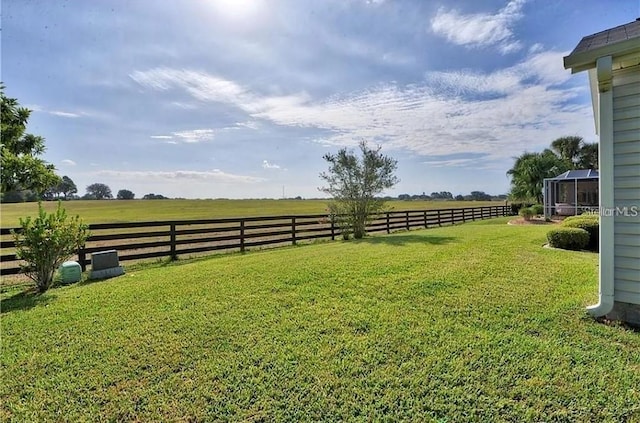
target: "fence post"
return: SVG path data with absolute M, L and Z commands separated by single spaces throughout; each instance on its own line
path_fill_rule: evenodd
M 86 259 L 85 245 L 83 245 L 78 248 L 78 260 L 80 265 L 83 272 L 86 271 L 87 266 Z
M 332 217 L 330 222 L 331 224 L 331 239 L 332 241 L 335 240 L 335 225 L 334 220 Z
M 409 211 L 407 211 L 405 212 L 406 216 L 406 229 L 409 230 L 410 230 L 409 215 Z
M 386 229 L 388 235 L 390 232 L 390 212 L 386 212 Z
M 240 222 L 240 252 L 245 252 L 245 223 L 244 219 L 241 219 Z
M 454 209 L 450 209 L 451 219 L 451 224 L 453 225 L 455 224 L 454 215 Z
M 426 230 L 428 228 L 427 217 L 427 211 L 425 211 L 427 210 L 423 211 L 424 217 L 424 226 Z
M 438 209 L 437 212 L 437 222 L 439 227 L 441 227 L 442 226 L 441 217 L 440 209 Z
M 171 223 L 173 224 L 170 224 L 170 258 L 172 261 L 176 261 L 177 259 L 176 244 L 176 227 L 175 223 Z
M 292 245 L 296 245 L 296 218 L 294 217 L 292 217 L 292 221 L 291 226 L 292 224 L 292 231 L 291 229 L 292 235 Z

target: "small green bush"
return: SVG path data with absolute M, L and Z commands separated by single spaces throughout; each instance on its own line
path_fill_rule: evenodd
M 530 207 L 535 215 L 540 215 L 544 214 L 544 206 L 540 204 L 536 204 L 532 206 Z
M 523 217 L 526 220 L 530 220 L 535 214 L 532 208 L 530 207 L 524 207 L 519 210 L 519 215 Z
M 88 226 L 82 223 L 77 215 L 69 220 L 59 201 L 56 212 L 48 214 L 39 202 L 39 214 L 34 220 L 30 216 L 24 219 L 20 219 L 21 230 L 13 233 L 16 246 L 16 256 L 27 263 L 21 266 L 23 271 L 34 282 L 39 292 L 44 292 L 50 288 L 53 282 L 54 275 L 59 266 L 68 258 L 74 254 L 80 246 L 84 244 L 89 235 Z
M 510 206 L 511 207 L 512 215 L 518 215 L 520 210 L 523 208 L 524 208 L 528 207 L 532 205 L 531 203 L 525 203 L 519 202 L 521 203 L 511 203 Z
M 578 228 L 566 228 L 562 227 L 549 231 L 547 234 L 547 238 L 550 246 L 563 249 L 572 250 L 582 250 L 586 248 L 589 242 L 590 235 L 586 230 Z
M 577 228 L 585 230 L 589 233 L 589 242 L 587 246 L 588 250 L 597 251 L 599 248 L 599 216 L 594 214 L 585 214 L 577 216 L 572 216 L 567 218 L 562 222 L 561 226 L 567 228 Z

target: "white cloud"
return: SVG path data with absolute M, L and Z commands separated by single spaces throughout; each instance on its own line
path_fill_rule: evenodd
M 61 117 L 72 118 L 77 118 L 83 115 L 81 114 L 69 112 L 59 111 L 48 111 L 49 114 Z
M 423 163 L 432 167 L 438 168 L 445 167 L 471 167 L 475 169 L 481 169 L 490 170 L 503 169 L 502 165 L 489 157 L 456 158 L 444 159 L 446 158 L 438 159 L 437 156 L 433 156 L 435 159 L 424 161 Z
M 396 66 L 407 66 L 415 63 L 415 56 L 401 52 L 397 46 L 394 50 L 389 50 L 366 39 L 361 39 L 352 37 L 348 37 L 324 27 L 317 27 L 313 29 L 317 35 L 317 39 L 333 51 L 339 54 L 350 57 L 354 57 L 381 64 Z
M 269 161 L 265 160 L 263 160 L 262 167 L 265 169 L 281 169 L 281 166 L 278 165 L 274 163 L 270 163 Z
M 211 140 L 214 138 L 216 130 L 212 129 L 197 129 L 193 130 L 188 130 L 184 131 L 172 132 L 171 135 L 153 135 L 149 137 L 153 139 L 166 140 L 175 140 L 166 142 L 172 144 L 177 144 L 177 140 L 186 143 L 197 143 Z
M 529 52 L 530 54 L 537 53 L 544 50 L 544 46 L 543 45 L 539 43 L 535 43 L 529 48 Z
M 68 159 L 65 159 L 61 161 L 61 164 L 69 166 L 75 166 L 76 164 L 77 163 L 72 160 Z
M 192 130 L 176 132 L 171 133 L 176 137 L 186 143 L 196 143 L 211 140 L 214 138 L 214 129 L 195 129 L 197 130 Z
M 174 101 L 170 103 L 171 106 L 186 110 L 192 110 L 197 109 L 198 106 L 194 104 Z
M 579 133 L 592 126 L 592 114 L 589 105 L 573 106 L 567 105 L 580 91 L 560 85 L 568 81 L 570 74 L 562 68 L 562 52 L 544 51 L 529 56 L 523 61 L 511 67 L 488 73 L 469 71 L 434 72 L 426 74 L 424 82 L 405 86 L 393 83 L 382 84 L 369 89 L 315 100 L 303 93 L 272 97 L 260 95 L 232 81 L 225 81 L 219 77 L 202 73 L 197 74 L 198 85 L 186 77 L 191 71 L 184 70 L 174 71 L 165 69 L 160 73 L 149 71 L 156 77 L 161 74 L 161 78 L 148 83 L 149 88 L 170 86 L 183 89 L 202 101 L 220 102 L 235 106 L 246 112 L 250 120 L 261 119 L 283 126 L 313 128 L 321 131 L 322 135 L 314 134 L 316 142 L 331 146 L 354 146 L 362 138 L 392 149 L 404 149 L 425 156 L 465 153 L 484 153 L 490 160 L 510 158 L 525 149 L 544 148 L 552 140 L 565 134 Z M 138 80 L 147 81 L 147 72 L 137 72 Z M 221 92 L 206 87 L 223 87 Z
M 171 132 L 171 135 L 151 135 L 150 138 L 160 140 L 165 140 L 166 143 L 171 144 L 178 144 L 179 142 L 186 143 L 197 143 L 209 141 L 215 138 L 216 134 L 245 128 L 254 130 L 259 128 L 259 123 L 255 121 L 248 121 L 244 122 L 238 122 L 231 126 L 214 129 L 209 128 L 207 129 L 197 129 Z
M 26 105 L 25 107 L 33 112 L 41 112 L 60 117 L 71 118 L 76 118 L 87 115 L 89 114 L 82 112 L 77 112 L 79 113 L 65 111 L 55 110 L 50 110 L 43 107 L 39 105 L 34 104 L 32 105 Z
M 248 121 L 244 122 L 237 122 L 234 127 L 240 128 L 244 128 L 256 130 L 259 129 L 260 125 L 259 122 L 255 121 Z
M 265 180 L 264 178 L 227 173 L 219 169 L 215 169 L 208 171 L 196 171 L 188 170 L 166 171 L 129 171 L 107 170 L 96 172 L 96 175 L 118 179 L 150 182 L 167 181 L 204 181 L 226 183 L 239 183 L 244 184 L 261 182 Z
M 282 107 L 287 108 L 297 105 L 309 100 L 309 96 L 303 93 L 286 96 L 261 96 L 254 93 L 234 82 L 202 72 L 181 69 L 157 68 L 146 71 L 134 71 L 130 76 L 133 80 L 142 85 L 152 89 L 164 91 L 174 88 L 184 89 L 197 100 L 209 102 L 217 102 L 235 105 L 246 112 L 253 113 L 258 113 L 264 110 Z
M 514 38 L 512 28 L 513 24 L 523 16 L 521 10 L 526 0 L 512 0 L 495 14 L 482 13 L 474 14 L 463 14 L 456 10 L 439 9 L 436 15 L 431 21 L 431 30 L 454 44 L 475 47 L 497 46 L 501 53 L 505 54 L 520 50 L 523 44 Z
M 464 159 L 433 160 L 425 161 L 422 163 L 430 165 L 434 167 L 440 167 L 463 166 L 475 161 L 475 158 L 468 158 Z

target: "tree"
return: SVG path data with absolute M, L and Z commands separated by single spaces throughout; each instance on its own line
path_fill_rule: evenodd
M 11 191 L 33 190 L 40 195 L 48 188 L 56 184 L 60 178 L 55 174 L 55 167 L 38 157 L 45 151 L 44 138 L 30 134 L 25 134 L 27 122 L 31 112 L 29 109 L 19 106 L 17 99 L 5 97 L 4 86 L 0 85 L 1 126 L 0 131 L 2 135 L 0 147 L 0 191 L 4 193 Z
M 525 153 L 516 159 L 513 167 L 506 173 L 512 177 L 510 197 L 515 200 L 543 202 L 542 190 L 544 179 L 554 177 L 568 170 L 577 169 L 598 169 L 598 143 L 585 143 L 582 137 L 574 136 L 559 137 L 551 143 L 551 149 L 546 149 L 541 153 Z
M 90 185 L 86 189 L 87 193 L 86 197 L 90 196 L 98 200 L 109 199 L 113 198 L 111 190 L 106 184 L 100 183 L 95 183 Z
M 89 234 L 87 225 L 83 224 L 77 216 L 68 220 L 65 211 L 59 202 L 56 212 L 47 214 L 39 202 L 39 215 L 34 219 L 28 217 L 20 220 L 21 231 L 13 232 L 16 248 L 16 254 L 18 258 L 26 262 L 22 267 L 24 273 L 34 281 L 39 292 L 45 292 L 52 284 L 54 275 L 59 266 L 68 258 L 74 254 L 80 246 L 84 244 Z
M 582 137 L 576 136 L 567 136 L 558 138 L 551 143 L 551 149 L 559 158 L 567 163 L 571 168 L 575 168 L 578 160 L 578 156 L 584 141 Z
M 554 140 L 551 144 L 551 148 L 556 155 L 568 164 L 571 169 L 598 169 L 598 143 L 585 143 L 582 137 L 574 136 L 566 136 Z
M 77 188 L 75 184 L 69 177 L 65 175 L 54 185 L 48 188 L 42 195 L 42 199 L 47 200 L 52 200 L 55 198 L 60 199 L 60 194 L 64 195 L 65 200 L 69 198 L 69 196 L 77 193 Z
M 446 191 L 443 191 L 439 192 L 432 192 L 431 194 L 431 198 L 434 199 L 446 199 L 453 200 L 454 198 L 451 192 Z
M 546 150 L 541 153 L 525 153 L 515 159 L 514 166 L 506 173 L 512 177 L 510 195 L 512 199 L 524 201 L 534 201 L 537 203 L 542 203 L 543 199 L 542 191 L 544 179 L 556 176 L 570 169 L 570 164 L 560 158 L 550 150 Z
M 148 193 L 150 194 L 145 194 L 143 197 L 144 200 L 159 200 L 166 199 L 168 198 L 160 194 Z
M 62 179 L 58 187 L 58 192 L 63 194 L 66 199 L 76 194 L 78 190 L 76 184 L 69 177 L 65 175 Z
M 327 183 L 327 187 L 320 187 L 321 191 L 330 195 L 334 199 L 329 205 L 329 210 L 332 215 L 339 217 L 345 238 L 352 234 L 357 239 L 362 238 L 366 231 L 366 224 L 370 214 L 378 213 L 383 210 L 384 200 L 376 197 L 384 190 L 393 187 L 399 180 L 394 174 L 397 168 L 397 161 L 380 153 L 381 147 L 374 149 L 369 148 L 366 141 L 359 142 L 360 158 L 354 152 L 344 148 L 339 150 L 337 154 L 326 153 L 323 157 L 329 164 L 329 170 L 321 173 L 319 177 Z
M 122 200 L 131 200 L 135 198 L 135 194 L 131 191 L 126 189 L 122 189 L 118 191 L 117 195 L 117 199 Z
M 582 146 L 578 155 L 578 168 L 583 169 L 599 169 L 598 159 L 599 161 L 598 143 L 584 143 Z
M 471 200 L 476 201 L 491 201 L 492 199 L 491 195 L 484 193 L 486 192 L 480 191 L 471 191 L 470 196 Z

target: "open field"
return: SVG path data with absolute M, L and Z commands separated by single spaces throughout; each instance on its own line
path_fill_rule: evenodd
M 104 223 L 190 219 L 208 219 L 219 218 L 303 214 L 317 214 L 325 212 L 328 200 L 110 200 L 106 201 L 74 201 L 62 202 L 69 215 L 78 215 L 87 223 Z M 504 202 L 440 201 L 391 201 L 387 204 L 394 210 L 419 210 L 461 207 L 474 207 L 486 205 L 504 205 Z M 13 227 L 18 225 L 20 217 L 37 214 L 37 203 L 21 203 L 17 204 L 0 204 L 0 219 L 2 227 Z M 46 210 L 54 210 L 58 202 L 44 202 Z
M 454 226 L 372 237 L 356 242 L 336 242 L 216 257 L 140 269 L 117 279 L 58 288 L 38 297 L 5 293 L 2 302 L 2 372 L 0 420 L 31 421 L 213 421 L 403 420 L 408 421 L 640 421 L 640 334 L 625 328 L 596 323 L 585 315 L 584 306 L 597 301 L 597 254 L 543 249 L 547 226 L 506 226 L 507 217 Z

